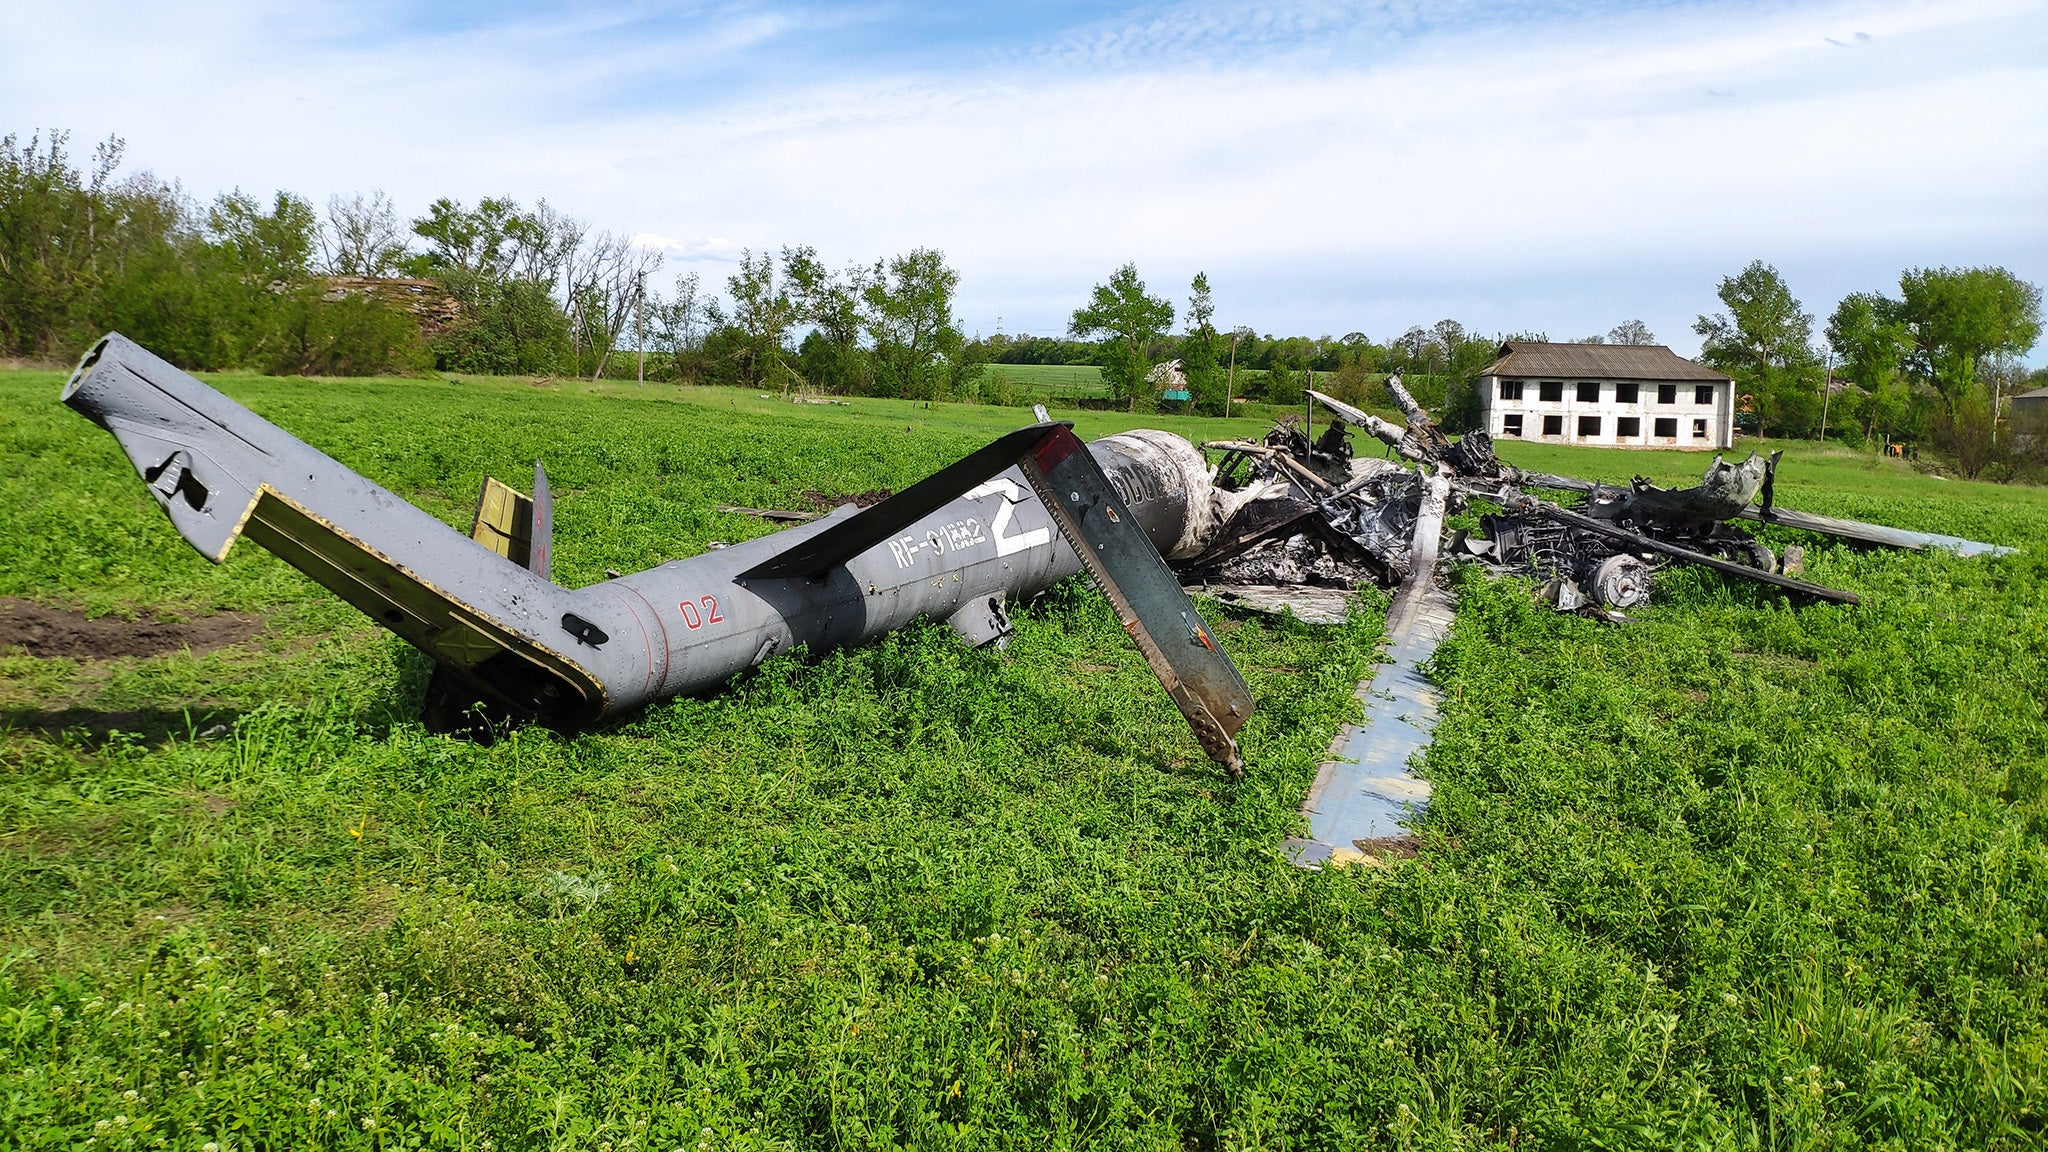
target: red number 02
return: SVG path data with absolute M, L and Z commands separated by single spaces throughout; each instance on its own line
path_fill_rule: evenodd
M 686 626 L 693 631 L 708 623 L 722 623 L 725 619 L 718 609 L 716 597 L 708 595 L 701 598 L 704 613 L 700 616 L 698 604 L 687 600 L 679 602 L 679 611 Z

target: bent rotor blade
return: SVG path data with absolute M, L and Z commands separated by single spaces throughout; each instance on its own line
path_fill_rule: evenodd
M 1056 430 L 1064 430 L 1071 439 L 1071 424 L 1030 425 L 1012 432 L 882 502 L 840 521 L 740 574 L 741 579 L 814 577 L 886 542 L 897 533 L 961 496 L 963 492 L 1015 465 L 1021 456 Z
M 1330 412 L 1347 423 L 1363 430 L 1390 446 L 1399 446 L 1407 430 L 1400 425 L 1384 420 L 1333 397 L 1313 389 L 1304 389 L 1306 394 L 1323 405 Z
M 1355 689 L 1364 713 L 1359 722 L 1342 726 L 1301 808 L 1309 827 L 1308 837 L 1290 837 L 1283 845 L 1284 856 L 1300 867 L 1340 866 L 1380 856 L 1408 836 L 1430 796 L 1430 785 L 1413 772 L 1410 760 L 1429 746 L 1438 717 L 1436 690 L 1422 670 L 1451 629 L 1455 603 L 1434 579 L 1450 485 L 1441 474 L 1427 478 L 1412 534 L 1412 569 L 1389 606 L 1384 647 L 1389 659 Z
M 1122 624 L 1189 723 L 1205 752 L 1236 775 L 1242 775 L 1243 759 L 1233 738 L 1254 711 L 1249 690 L 1228 656 L 1216 642 L 1191 600 L 1123 503 L 1096 460 L 1064 424 L 1038 442 L 1022 460 L 1022 470 L 1065 537 L 1114 606 Z
M 1920 532 L 1802 512 L 1777 505 L 1765 510 L 1751 505 L 1737 514 L 1739 518 L 1755 522 L 1780 525 L 1857 543 L 1910 550 L 1945 549 L 1964 556 L 1999 556 L 2013 554 L 2017 549 L 1944 534 Z

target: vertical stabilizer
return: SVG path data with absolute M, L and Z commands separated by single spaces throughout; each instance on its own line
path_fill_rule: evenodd
M 544 580 L 551 581 L 553 504 L 551 489 L 544 469 L 537 460 L 535 471 L 532 502 L 532 514 L 529 529 L 529 555 L 526 565 L 529 571 Z
M 537 461 L 532 497 L 522 494 L 494 478 L 487 477 L 482 487 L 470 537 L 485 548 L 545 580 L 551 580 L 553 508 L 551 490 L 543 467 Z

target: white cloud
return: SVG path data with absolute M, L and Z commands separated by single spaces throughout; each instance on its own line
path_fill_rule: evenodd
M 737 263 L 745 246 L 728 238 L 718 237 L 695 237 L 675 238 L 653 233 L 642 233 L 631 236 L 631 243 L 637 246 L 660 252 L 670 261 L 693 265 L 700 263 Z
M 1656 12 L 1533 11 L 1499 27 L 1462 8 L 1426 27 L 1403 7 L 1230 6 L 1166 10 L 1015 47 L 976 67 L 879 72 L 813 69 L 775 47 L 822 17 L 788 11 L 713 13 L 678 33 L 649 28 L 634 12 L 567 25 L 536 20 L 388 43 L 360 15 L 288 6 L 213 12 L 120 6 L 19 11 L 0 26 L 0 119 L 18 130 L 46 124 L 127 136 L 134 159 L 199 191 L 287 186 L 322 202 L 328 192 L 381 186 L 415 210 L 434 197 L 508 193 L 659 240 L 673 269 L 721 282 L 738 248 L 810 243 L 833 262 L 937 245 L 962 269 L 962 303 L 972 328 L 1052 331 L 1095 280 L 1132 258 L 1159 290 L 1208 269 L 1227 319 L 1268 330 L 1384 334 L 1451 314 L 1473 326 L 1581 335 L 1637 315 L 1677 345 L 1718 278 L 1757 256 L 1777 263 L 1817 312 L 1849 289 L 1885 286 L 1905 264 L 1999 262 L 2036 281 L 2048 280 L 2048 155 L 2039 110 L 2048 107 L 2048 15 L 2033 3 L 1898 0 L 1793 9 L 1731 1 Z

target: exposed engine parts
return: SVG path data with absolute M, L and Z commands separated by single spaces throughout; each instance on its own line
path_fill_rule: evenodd
M 1539 579 L 1543 596 L 1560 609 L 1619 619 L 1613 612 L 1647 602 L 1653 569 L 1667 563 L 1701 563 L 1818 599 L 1854 603 L 1854 595 L 1794 579 L 1768 547 L 1731 522 L 1762 494 L 1768 518 L 1778 454 L 1731 463 L 1717 457 L 1696 488 L 1665 490 L 1638 476 L 1626 488 L 1518 469 L 1500 460 L 1483 431 L 1449 440 L 1395 377 L 1387 390 L 1409 422 L 1398 425 L 1314 390 L 1306 394 L 1332 417 L 1321 436 L 1289 418 L 1259 442 L 1223 441 L 1203 445 L 1223 455 L 1210 475 L 1217 501 L 1234 501 L 1231 511 L 1207 518 L 1214 530 L 1198 542 L 1185 541 L 1173 557 L 1185 583 L 1294 586 L 1398 586 L 1415 571 L 1413 529 L 1427 477 L 1448 479 L 1453 514 L 1475 499 L 1501 508 L 1481 518 L 1482 536 L 1454 532 L 1447 553 Z M 1363 430 L 1404 461 L 1355 454 L 1348 434 Z M 1584 498 L 1575 510 L 1534 497 L 1541 490 L 1576 492 Z

